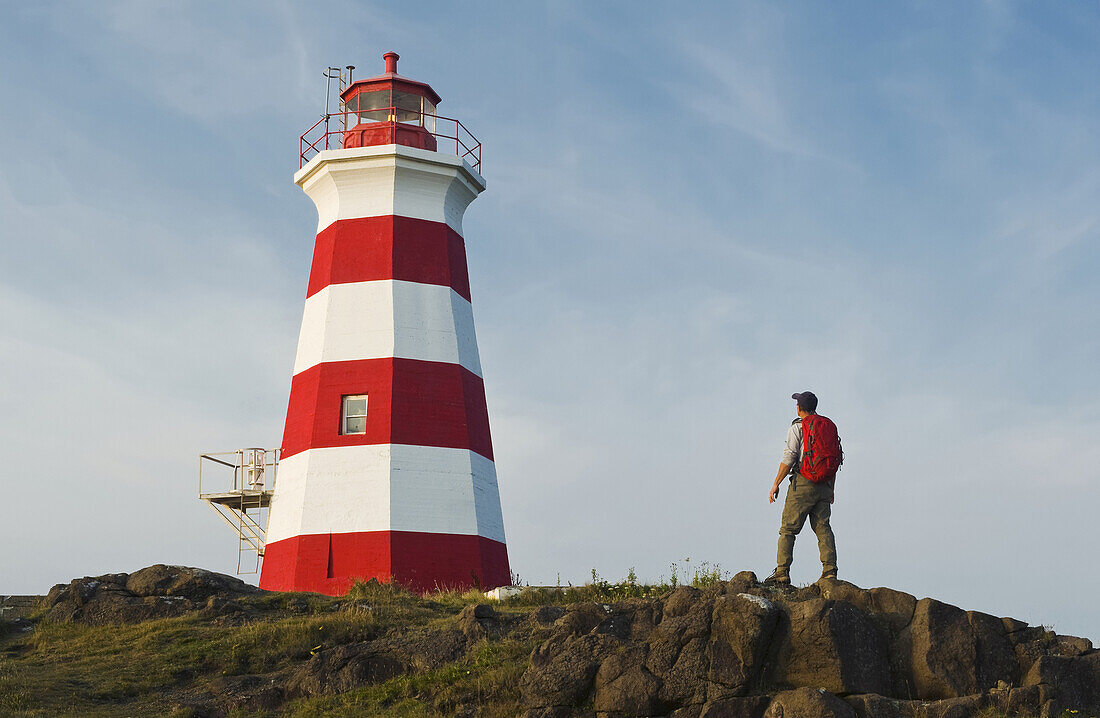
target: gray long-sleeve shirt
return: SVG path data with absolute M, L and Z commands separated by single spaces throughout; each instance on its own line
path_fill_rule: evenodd
M 782 463 L 795 470 L 799 463 L 802 451 L 802 440 L 803 436 L 802 427 L 802 421 L 800 417 L 794 421 L 789 428 L 785 447 L 783 453 Z

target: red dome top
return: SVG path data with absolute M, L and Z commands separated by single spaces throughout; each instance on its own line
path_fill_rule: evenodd
M 441 100 L 439 96 L 428 84 L 400 76 L 397 72 L 397 62 L 400 56 L 396 53 L 391 51 L 384 54 L 385 70 L 383 74 L 354 82 L 341 93 L 341 97 L 347 104 L 351 98 L 364 92 L 389 90 L 417 95 L 426 99 L 433 105 L 438 105 Z
M 382 75 L 354 82 L 340 94 L 345 108 L 354 124 L 344 135 L 342 142 L 344 148 L 363 147 L 375 145 L 398 144 L 435 151 L 438 145 L 434 134 L 436 127 L 436 105 L 441 99 L 428 84 L 402 77 L 396 73 L 399 56 L 392 51 L 383 55 L 386 70 Z

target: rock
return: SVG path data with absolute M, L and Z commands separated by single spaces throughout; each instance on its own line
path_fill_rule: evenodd
M 534 650 L 530 660 L 531 664 L 523 674 L 520 684 L 522 703 L 529 708 L 572 707 L 587 699 L 592 689 L 595 677 L 600 665 L 606 658 L 620 649 L 623 643 L 609 635 L 590 633 L 582 636 L 568 635 L 564 638 L 550 638 Z
M 870 693 L 887 694 L 891 688 L 887 639 L 882 630 L 863 612 L 848 602 L 817 598 L 789 605 L 787 609 L 787 620 L 781 621 L 777 636 L 776 662 L 773 672 L 774 683 L 791 686 L 814 686 L 838 693 Z
M 602 662 L 596 675 L 593 707 L 595 711 L 629 715 L 644 716 L 656 715 L 665 712 L 658 698 L 660 682 L 645 666 L 645 649 L 641 646 L 633 646 L 624 651 L 611 655 Z
M 908 626 L 912 618 L 916 604 L 916 598 L 910 594 L 883 587 L 864 589 L 845 581 L 831 579 L 822 579 L 817 582 L 821 598 L 847 601 L 865 613 L 884 622 L 891 635 L 895 635 Z
M 399 661 L 418 671 L 434 670 L 461 658 L 467 651 L 472 640 L 459 628 L 404 633 L 397 635 L 388 635 L 376 641 Z
M 1014 649 L 1021 674 L 1026 676 L 1036 661 L 1043 655 L 1047 653 L 1043 645 L 1039 642 L 1029 642 L 1016 645 Z
M 976 643 L 977 669 L 977 690 L 972 692 L 982 692 L 990 690 L 1002 683 L 1009 685 L 1018 684 L 1020 679 L 1019 666 L 1013 646 L 1008 637 L 1002 620 L 987 614 L 969 610 L 967 617 Z
M 241 613 L 247 613 L 247 608 L 239 601 L 234 599 L 221 596 L 211 596 L 207 600 L 202 610 L 205 615 L 212 616 L 224 616 Z
M 836 696 L 820 688 L 803 687 L 779 693 L 774 697 L 765 713 L 765 718 L 857 718 L 853 708 Z
M 751 571 L 743 571 L 736 574 L 727 582 L 726 593 L 731 594 L 743 593 L 755 588 L 759 585 L 759 581 L 755 573 Z
M 203 602 L 213 595 L 249 595 L 259 593 L 259 589 L 236 578 L 198 568 L 157 564 L 140 570 L 129 575 L 125 582 L 126 590 L 137 596 L 178 596 L 197 602 Z
M 870 588 L 871 612 L 884 618 L 892 633 L 897 634 L 909 625 L 913 617 L 917 600 L 913 595 L 903 592 L 883 587 Z
M 857 607 L 879 625 L 887 635 L 889 671 L 891 679 L 891 690 L 882 692 L 901 698 L 911 696 L 913 692 L 907 683 L 910 672 L 911 652 L 909 635 L 907 630 L 913 616 L 917 600 L 910 594 L 883 587 L 864 589 L 845 581 L 822 579 L 815 584 L 823 598 L 846 601 Z
M 590 711 L 575 711 L 572 707 L 563 706 L 559 707 L 552 707 L 532 708 L 523 714 L 524 718 L 595 718 L 596 714 Z
M 686 613 L 670 616 L 666 602 L 663 618 L 649 638 L 649 650 L 646 663 L 647 668 L 662 680 L 660 699 L 670 705 L 704 704 L 707 699 L 707 680 L 709 669 L 707 647 L 710 640 L 710 625 L 715 601 L 700 601 L 684 605 L 689 607 Z
M 92 625 L 111 625 L 135 623 L 147 620 L 177 616 L 195 609 L 194 603 L 180 597 L 136 597 L 118 583 L 102 581 L 103 577 L 92 578 L 86 577 L 52 589 L 44 602 L 47 619 L 58 622 L 76 622 Z
M 858 718 L 924 718 L 920 711 L 922 705 L 919 701 L 899 700 L 875 694 L 848 695 L 844 699 L 853 709 Z
M 283 688 L 271 677 L 259 675 L 248 675 L 246 676 L 234 676 L 223 681 L 219 687 L 220 698 L 230 713 L 252 714 L 273 711 L 279 707 L 285 699 Z
M 307 661 L 291 674 L 285 685 L 287 694 L 292 697 L 296 696 L 343 692 L 362 685 L 383 681 L 409 672 L 434 670 L 459 659 L 466 653 L 470 640 L 459 628 L 448 628 L 440 630 L 426 630 L 407 632 L 392 632 L 374 640 L 323 648 L 315 652 Z
M 1043 705 L 1053 698 L 1053 693 L 1047 685 L 1034 685 L 1032 686 L 1010 688 L 1007 704 L 1003 708 L 1008 715 L 1038 715 Z
M 660 682 L 659 700 L 663 705 L 696 705 L 746 695 L 760 678 L 779 614 L 778 608 L 766 599 L 747 594 L 724 595 L 704 600 L 696 590 L 680 588 L 667 598 L 660 623 L 649 634 L 646 667 Z
M 399 660 L 377 642 L 365 642 L 356 644 L 338 646 L 318 651 L 302 666 L 292 673 L 284 686 L 288 697 L 345 692 L 363 684 L 384 681 L 406 672 L 412 666 Z
M 1060 636 L 1041 627 L 1030 627 L 1008 633 L 1009 640 L 1014 644 L 1014 649 L 1021 675 L 1026 675 L 1039 658 L 1046 655 L 1052 656 L 1071 657 L 1083 656 L 1093 651 L 1092 642 L 1088 639 L 1069 636 Z
M 1073 710 L 1091 712 L 1100 712 L 1100 652 L 1094 652 L 1084 656 L 1071 657 L 1051 655 L 1043 655 L 1034 663 L 1023 681 L 1024 686 L 1050 687 L 1056 707 L 1062 710 Z
M 709 664 L 708 681 L 728 690 L 708 690 L 708 700 L 746 695 L 756 685 L 762 672 L 779 615 L 779 609 L 767 599 L 747 594 L 739 594 L 734 596 L 722 596 L 715 600 L 711 618 L 710 637 L 706 650 L 706 657 Z
M 844 580 L 837 579 L 821 578 L 815 584 L 818 590 L 819 597 L 829 600 L 841 600 L 849 602 L 866 612 L 871 608 L 870 592 Z
M 1066 636 L 1058 635 L 1055 639 L 1055 645 L 1052 651 L 1058 655 L 1074 657 L 1084 655 L 1090 653 L 1093 649 L 1093 645 L 1090 639 L 1071 636 Z
M 116 625 L 177 616 L 209 606 L 212 598 L 231 599 L 260 592 L 260 590 L 237 579 L 201 569 L 155 565 L 131 574 L 119 573 L 75 579 L 69 583 L 54 586 L 42 603 L 47 618 L 54 621 L 73 621 L 93 625 Z
M 457 618 L 458 627 L 469 640 L 475 641 L 487 638 L 493 633 L 499 633 L 499 624 L 495 610 L 491 606 L 484 604 L 465 606 Z
M 767 696 L 747 696 L 745 697 L 732 698 L 708 702 L 703 705 L 699 713 L 699 718 L 762 718 L 771 701 Z
M 652 632 L 658 622 L 661 611 L 659 604 L 641 599 L 634 599 L 604 606 L 605 617 L 593 630 L 597 632 L 636 642 L 644 642 Z
M 560 606 L 545 605 L 540 607 L 534 612 L 531 615 L 532 620 L 541 625 L 548 625 L 552 624 L 562 617 L 566 613 L 566 609 Z
M 911 637 L 911 684 L 918 699 L 929 700 L 952 698 L 980 693 L 997 685 L 999 680 L 1013 685 L 1018 682 L 1019 674 L 1018 662 L 1002 621 L 991 616 L 974 612 L 968 613 L 956 607 L 926 598 L 918 602 L 909 629 Z
M 693 605 L 697 603 L 701 596 L 701 590 L 688 586 L 680 586 L 673 590 L 664 598 L 662 615 L 667 618 L 675 618 L 687 614 Z
M 928 703 L 924 703 L 921 707 L 920 718 L 971 718 L 977 715 L 985 706 L 986 702 L 982 695 L 973 695 L 940 700 Z
M 554 636 L 561 638 L 568 636 L 579 636 L 589 633 L 607 617 L 607 613 L 600 604 L 592 603 L 585 603 L 572 606 L 554 625 Z

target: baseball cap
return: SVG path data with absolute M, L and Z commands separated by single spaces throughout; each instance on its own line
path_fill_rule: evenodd
M 791 398 L 797 401 L 799 406 L 804 410 L 812 412 L 816 410 L 818 403 L 818 399 L 815 394 L 809 391 L 798 393 L 794 393 Z

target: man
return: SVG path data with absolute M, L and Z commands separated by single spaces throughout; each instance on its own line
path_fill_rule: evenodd
M 820 469 L 815 467 L 816 483 L 800 473 L 804 448 L 803 423 L 814 423 L 815 428 L 827 423 L 835 437 L 835 426 L 827 419 L 816 415 L 818 399 L 811 391 L 791 395 L 795 401 L 798 417 L 789 428 L 786 445 L 778 472 L 769 494 L 769 503 L 774 503 L 778 496 L 782 480 L 790 474 L 790 485 L 784 506 L 779 534 L 776 569 L 765 582 L 789 586 L 795 539 L 808 517 L 818 540 L 820 558 L 823 569 L 822 578 L 837 578 L 837 562 L 834 536 L 830 524 L 831 508 L 834 498 L 835 468 L 824 476 L 817 475 Z M 839 439 L 835 438 L 835 452 L 840 454 Z M 839 456 L 833 462 L 839 465 Z

